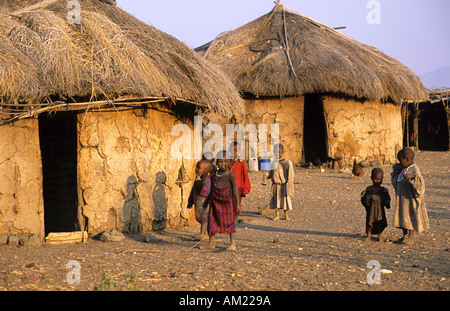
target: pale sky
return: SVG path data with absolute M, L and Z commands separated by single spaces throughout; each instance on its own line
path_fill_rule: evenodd
M 347 28 L 341 31 L 347 35 L 361 42 L 375 47 L 400 61 L 419 75 L 444 67 L 450 67 L 450 0 L 287 0 L 281 0 L 281 3 L 290 8 L 331 27 L 346 26 Z M 137 18 L 173 36 L 194 48 L 210 41 L 223 32 L 235 29 L 271 11 L 274 6 L 274 0 L 117 0 L 119 7 L 133 15 Z M 373 11 L 375 7 L 369 5 L 375 2 L 379 3 L 380 20 L 378 24 L 369 24 L 367 18 Z

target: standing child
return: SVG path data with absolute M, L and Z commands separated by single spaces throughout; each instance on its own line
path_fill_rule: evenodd
M 284 210 L 284 215 L 286 220 L 289 220 L 288 211 L 292 210 L 292 204 L 291 199 L 294 193 L 294 170 L 293 165 L 291 161 L 283 158 L 284 151 L 284 147 L 281 143 L 274 146 L 274 156 L 278 158 L 278 163 L 277 167 L 273 170 L 271 170 L 267 178 L 272 180 L 272 195 L 270 203 L 270 208 L 276 210 L 276 214 L 273 220 L 279 220 L 279 210 L 282 209 Z
M 371 173 L 371 179 L 373 184 L 365 189 L 361 194 L 361 202 L 366 210 L 366 228 L 367 240 L 370 241 L 372 234 L 377 234 L 379 242 L 382 242 L 382 234 L 387 225 L 387 221 L 385 213 L 385 207 L 390 209 L 390 197 L 388 189 L 382 186 L 381 185 L 383 181 L 384 173 L 382 169 L 378 168 L 374 168 Z
M 250 179 L 249 178 L 246 164 L 239 156 L 239 147 L 240 147 L 238 142 L 234 142 L 233 145 L 234 156 L 230 166 L 230 170 L 234 175 L 236 182 L 237 187 L 239 194 L 239 202 L 241 203 L 243 197 L 250 193 L 251 187 Z
M 210 210 L 208 220 L 208 229 L 209 241 L 208 245 L 201 248 L 214 248 L 214 238 L 217 233 L 226 234 L 230 234 L 230 245 L 229 250 L 236 250 L 235 234 L 236 230 L 235 225 L 235 221 L 236 217 L 240 212 L 239 193 L 236 184 L 235 178 L 233 173 L 229 171 L 229 161 L 226 157 L 226 151 L 221 151 L 217 156 L 217 161 L 218 169 L 212 177 L 212 180 L 210 196 Z
M 208 218 L 209 210 L 207 199 L 209 195 L 211 187 L 210 173 L 212 168 L 212 165 L 210 161 L 205 159 L 199 160 L 196 165 L 196 178 L 194 182 L 188 202 L 188 208 L 192 208 L 193 204 L 195 207 L 195 211 L 196 219 L 201 225 L 199 239 L 202 240 L 207 237 L 207 222 Z
M 403 230 L 403 236 L 400 240 L 405 244 L 409 244 L 413 243 L 414 232 L 421 232 L 429 229 L 429 222 L 424 198 L 425 192 L 425 182 L 419 168 L 414 162 L 414 152 L 409 148 L 401 149 L 396 157 L 400 163 L 393 164 L 393 170 L 391 174 L 392 184 L 395 190 L 396 196 L 396 208 L 394 220 L 394 226 Z

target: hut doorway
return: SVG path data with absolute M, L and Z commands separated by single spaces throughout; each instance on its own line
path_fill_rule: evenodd
M 45 234 L 52 232 L 69 232 L 76 231 L 78 226 L 77 221 L 78 198 L 77 189 L 77 125 L 75 112 L 58 112 L 52 115 L 42 113 L 39 117 L 39 133 L 42 163 L 43 185 Z
M 449 123 L 447 119 L 447 114 L 443 101 L 435 103 L 428 102 L 421 103 L 419 108 L 418 123 L 418 134 L 419 148 L 420 150 L 441 151 L 449 151 Z
M 311 162 L 315 165 L 319 165 L 317 161 L 326 162 L 328 156 L 327 133 L 322 97 L 318 94 L 306 94 L 304 100 L 304 119 L 303 140 L 305 162 Z

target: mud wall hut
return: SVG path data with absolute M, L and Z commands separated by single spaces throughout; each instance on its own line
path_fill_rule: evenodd
M 233 84 L 218 70 L 178 40 L 142 22 L 115 6 L 96 0 L 81 1 L 81 23 L 68 24 L 66 1 L 44 1 L 45 6 L 31 7 L 40 1 L 9 1 L 9 7 L 0 8 L 0 234 L 23 236 L 34 234 L 42 239 L 50 232 L 85 230 L 92 236 L 100 232 L 111 229 L 134 233 L 191 224 L 196 221 L 191 210 L 186 210 L 186 203 L 193 177 L 195 159 L 181 159 L 171 156 L 171 145 L 177 137 L 171 135 L 172 126 L 182 123 L 191 126 L 195 115 L 206 112 L 230 117 L 242 107 L 241 99 Z
M 242 123 L 276 123 L 280 125 L 280 140 L 287 147 L 286 156 L 295 162 L 310 161 L 319 156 L 323 162 L 328 156 L 339 156 L 348 164 L 354 160 L 379 160 L 384 163 L 395 161 L 396 152 L 402 148 L 402 122 L 400 104 L 402 100 L 420 101 L 427 98 L 427 91 L 418 77 L 398 61 L 375 48 L 361 43 L 329 27 L 277 3 L 271 12 L 239 28 L 220 35 L 212 41 L 195 50 L 215 64 L 227 74 L 242 94 L 245 102 L 246 115 L 237 122 Z

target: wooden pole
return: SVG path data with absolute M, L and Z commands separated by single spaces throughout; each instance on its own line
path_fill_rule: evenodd
M 406 128 L 407 142 L 407 146 L 405 147 L 409 147 L 410 136 L 409 129 L 409 104 L 407 105 L 406 114 Z
M 418 124 L 419 118 L 419 104 L 420 103 L 416 102 L 414 104 L 414 112 L 415 110 L 414 117 L 414 121 L 413 125 L 414 129 L 413 131 L 414 143 L 415 150 L 419 151 L 419 138 L 418 140 L 419 132 Z
M 113 101 L 109 100 L 104 100 L 92 102 L 73 103 L 55 102 L 51 106 L 50 104 L 44 107 L 37 106 L 41 108 L 36 109 L 31 105 L 23 105 L 20 107 L 27 107 L 31 109 L 27 111 L 17 110 L 8 108 L 7 112 L 0 112 L 0 115 L 17 115 L 8 119 L 0 120 L 0 125 L 2 122 L 11 122 L 30 117 L 34 117 L 44 112 L 48 111 L 79 110 L 83 110 L 93 108 L 101 108 L 107 106 L 125 105 L 126 106 L 138 106 L 165 101 L 168 97 L 146 97 L 144 98 L 125 98 L 117 99 Z M 185 99 L 177 98 L 176 101 L 188 103 L 200 107 L 207 108 L 207 105 L 198 103 Z
M 291 70 L 295 78 L 297 78 L 297 76 L 293 67 L 289 53 L 289 47 L 287 37 L 287 29 L 286 25 L 285 12 L 283 8 L 283 19 L 284 41 L 282 40 L 286 53 L 287 59 L 289 63 Z

